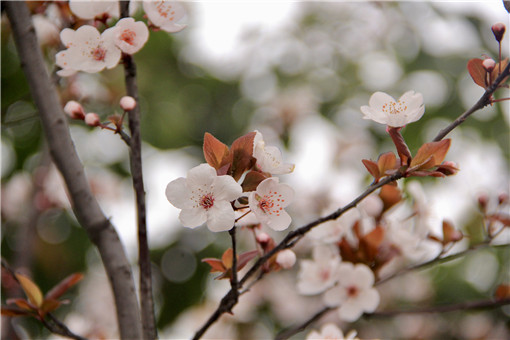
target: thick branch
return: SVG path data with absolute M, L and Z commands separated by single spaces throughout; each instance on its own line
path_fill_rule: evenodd
M 125 339 L 139 339 L 141 335 L 139 312 L 131 269 L 122 244 L 115 229 L 109 220 L 105 217 L 91 191 L 82 166 L 73 144 L 65 116 L 55 88 L 48 75 L 43 58 L 38 45 L 29 12 L 24 2 L 10 1 L 5 4 L 23 69 L 29 84 L 31 93 L 38 108 L 51 154 L 57 167 L 62 174 L 67 186 L 74 211 L 78 220 L 87 233 L 92 242 L 97 246 L 110 281 L 113 293 L 115 298 L 120 336 Z
M 126 89 L 128 95 L 134 98 L 136 102 L 136 107 L 128 112 L 129 124 L 131 135 L 129 146 L 130 146 L 130 161 L 133 186 L 136 197 L 139 252 L 140 280 L 140 294 L 141 314 L 144 338 L 148 340 L 157 338 L 157 331 L 154 312 L 154 306 L 152 290 L 152 280 L 150 254 L 148 243 L 146 216 L 146 206 L 144 185 L 142 168 L 141 145 L 140 120 L 140 110 L 137 85 L 136 80 L 136 66 L 132 56 L 127 54 L 123 55 Z M 120 1 L 120 7 L 121 17 L 129 17 L 129 1 Z

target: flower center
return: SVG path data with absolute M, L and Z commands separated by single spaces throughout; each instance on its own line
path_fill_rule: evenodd
M 104 60 L 106 56 L 106 51 L 105 49 L 101 47 L 98 47 L 91 51 L 91 55 L 94 60 L 99 61 L 104 61 Z
M 321 280 L 324 281 L 330 280 L 329 279 L 330 275 L 330 271 L 328 269 L 325 269 L 321 270 L 319 275 Z
M 130 45 L 134 45 L 134 42 L 136 35 L 132 30 L 127 29 L 123 31 L 120 37 L 120 39 L 124 41 Z
M 210 193 L 208 193 L 201 197 L 199 204 L 206 210 L 210 209 L 214 204 L 214 196 Z
M 356 297 L 358 295 L 359 291 L 358 287 L 354 286 L 350 286 L 348 287 L 347 288 L 347 295 L 350 297 Z
M 168 4 L 166 4 L 162 1 L 158 3 L 156 7 L 159 14 L 161 16 L 170 20 L 171 21 L 175 20 L 174 19 L 173 15 L 175 14 L 175 11 L 172 10 L 172 5 Z
M 382 108 L 382 111 L 386 113 L 393 114 L 398 114 L 402 112 L 407 110 L 407 106 L 405 102 L 402 102 L 399 100 L 396 102 L 385 103 Z
M 267 213 L 269 209 L 273 208 L 274 207 L 274 203 L 272 199 L 266 196 L 265 196 L 259 200 L 259 208 L 265 213 Z

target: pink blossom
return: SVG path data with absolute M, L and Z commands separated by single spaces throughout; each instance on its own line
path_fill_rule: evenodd
M 109 29 L 113 31 L 113 36 L 115 44 L 121 51 L 127 54 L 133 54 L 139 51 L 144 45 L 147 41 L 149 36 L 149 32 L 147 27 L 145 23 L 140 21 L 136 22 L 134 19 L 129 17 L 119 20 L 115 26 Z
M 85 112 L 83 107 L 79 102 L 75 101 L 68 101 L 64 107 L 64 112 L 72 118 L 75 119 L 83 120 L 85 117 Z
M 183 5 L 176 1 L 164 1 L 144 0 L 143 5 L 144 10 L 147 16 L 152 23 L 154 25 L 165 31 L 172 33 L 178 32 L 184 29 L 186 25 L 176 23 L 179 21 L 186 15 L 186 11 Z
M 294 169 L 294 164 L 284 164 L 281 151 L 275 146 L 266 146 L 262 135 L 259 131 L 255 131 L 256 133 L 254 140 L 253 151 L 253 156 L 257 161 L 257 165 L 263 172 L 267 172 L 274 175 L 277 174 L 286 174 L 291 173 Z
M 129 96 L 124 96 L 120 99 L 119 103 L 120 107 L 125 111 L 129 111 L 134 109 L 136 106 L 136 101 L 133 97 Z
M 278 263 L 281 267 L 285 269 L 289 269 L 293 267 L 296 261 L 296 255 L 293 251 L 289 249 L 286 249 L 279 252 L 278 253 L 276 259 L 276 263 Z
M 87 113 L 85 116 L 84 120 L 86 124 L 90 126 L 95 127 L 100 125 L 100 121 L 99 116 L 95 113 Z

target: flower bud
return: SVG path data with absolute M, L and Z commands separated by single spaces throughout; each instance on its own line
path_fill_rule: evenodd
M 100 121 L 99 116 L 95 113 L 87 113 L 84 119 L 86 124 L 90 126 L 95 127 L 100 125 Z
M 291 250 L 290 249 L 286 249 L 279 252 L 278 253 L 276 259 L 276 263 L 278 263 L 282 268 L 287 269 L 291 268 L 295 263 L 296 261 L 296 257 L 295 253 Z
M 502 39 L 506 30 L 506 26 L 502 23 L 495 23 L 491 28 L 494 35 L 497 41 L 500 42 Z
M 262 232 L 263 233 L 259 233 L 256 237 L 257 242 L 260 244 L 265 244 L 270 241 L 271 237 L 266 233 Z
M 83 120 L 85 117 L 85 112 L 82 106 L 79 102 L 75 101 L 68 101 L 64 107 L 64 112 L 72 118 L 75 119 Z
M 133 110 L 136 106 L 136 102 L 134 98 L 130 96 L 125 96 L 121 98 L 119 104 L 120 106 L 124 111 L 128 111 Z
M 501 205 L 507 203 L 509 199 L 509 195 L 505 193 L 503 193 L 498 196 L 498 201 L 499 205 Z
M 488 72 L 492 72 L 496 64 L 496 63 L 493 59 L 489 58 L 483 60 L 482 64 L 486 71 Z
M 487 207 L 489 199 L 487 195 L 483 194 L 478 197 L 478 202 L 479 208 L 483 211 L 485 211 Z

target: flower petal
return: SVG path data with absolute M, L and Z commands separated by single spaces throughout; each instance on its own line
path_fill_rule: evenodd
M 222 200 L 231 201 L 235 200 L 242 195 L 242 189 L 241 185 L 237 182 L 230 176 L 223 175 L 225 176 L 218 176 L 214 179 L 213 186 L 213 190 L 214 196 L 218 199 Z
M 190 204 L 191 193 L 189 189 L 186 184 L 186 179 L 181 177 L 169 183 L 166 188 L 165 193 L 168 200 L 171 204 L 178 208 L 183 209 L 189 206 Z
M 209 189 L 212 185 L 215 178 L 217 177 L 215 169 L 206 163 L 203 163 L 191 169 L 187 173 L 187 182 L 190 189 L 192 190 L 195 188 L 202 187 L 200 188 L 206 187 Z
M 235 220 L 235 214 L 231 204 L 227 201 L 223 201 L 215 201 L 214 205 L 207 211 L 207 225 L 210 230 L 214 232 L 217 232 L 229 230 L 234 226 Z
M 206 210 L 200 207 L 194 207 L 192 208 L 184 208 L 179 215 L 179 219 L 184 227 L 193 228 L 200 226 L 207 221 L 207 215 Z

